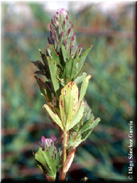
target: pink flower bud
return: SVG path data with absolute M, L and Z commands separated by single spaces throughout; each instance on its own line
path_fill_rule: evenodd
M 43 135 L 41 138 L 41 146 L 44 146 L 45 138 Z
M 50 23 L 50 29 L 52 32 L 52 27 Z
M 68 31 L 68 35 L 69 35 L 71 31 L 71 27 Z
M 54 141 L 56 141 L 56 137 L 52 134 L 51 135 L 51 139 Z
M 76 34 L 77 33 L 73 34 L 71 41 L 74 41 L 76 37 Z
M 43 148 L 45 146 L 50 147 L 52 143 L 54 143 L 52 139 L 46 138 L 43 136 L 41 138 L 41 143 L 40 144 Z
M 83 44 L 82 44 L 78 46 L 78 50 L 79 49 L 83 47 Z
M 55 35 L 53 30 L 51 30 L 52 31 L 52 35 L 54 38 Z
M 60 14 L 65 15 L 67 15 L 67 11 L 66 10 L 62 8 L 60 11 Z
M 64 19 L 63 24 L 65 27 L 66 22 Z
M 75 45 L 71 45 L 71 50 L 74 46 Z
M 46 140 L 45 138 L 45 145 L 48 147 L 50 147 L 52 142 L 53 142 L 52 139 L 47 138 Z
M 61 40 L 64 36 L 64 32 L 61 32 Z

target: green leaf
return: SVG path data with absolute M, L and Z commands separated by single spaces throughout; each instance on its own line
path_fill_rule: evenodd
M 60 126 L 60 127 L 63 131 L 63 126 L 61 121 L 57 114 L 54 113 L 47 104 L 44 104 L 43 107 L 45 110 L 47 114 L 53 121 L 54 122 L 59 126 Z
M 66 83 L 68 83 L 68 82 L 73 80 L 73 79 L 76 74 L 76 69 L 77 71 L 76 65 L 79 61 L 79 57 L 74 58 L 76 59 L 70 58 L 69 61 L 66 63 L 64 71 L 66 74 Z
M 35 71 L 34 74 L 38 74 L 43 75 L 45 76 L 44 72 L 40 71 Z M 48 80 L 47 77 L 46 80 Z
M 74 80 L 76 83 L 77 84 L 81 83 L 83 80 L 87 75 L 87 73 L 83 72 L 81 76 L 79 76 Z
M 62 43 L 61 47 L 61 51 L 63 58 L 64 63 L 66 63 L 68 58 L 68 52 L 65 48 L 65 47 Z
M 89 75 L 85 78 L 84 79 L 81 87 L 80 94 L 79 101 L 82 101 L 87 89 L 89 80 L 91 77 L 91 75 Z
M 41 49 L 39 49 L 39 51 L 41 55 L 41 57 L 45 66 L 49 65 L 48 64 L 48 62 L 46 56 L 46 55 L 41 52 Z
M 66 79 L 65 77 L 66 80 L 66 82 L 67 84 L 70 80 L 71 82 L 71 74 L 73 66 L 73 60 L 71 57 L 68 62 L 67 62 L 65 66 L 64 71 L 66 75 Z
M 46 56 L 46 55 L 41 52 L 41 49 L 39 49 L 39 51 L 41 55 L 41 57 L 45 66 L 44 70 L 45 68 L 44 72 L 45 76 L 49 79 L 51 79 L 50 74 L 48 63 Z
M 85 107 L 83 115 L 83 122 L 84 122 L 90 119 L 92 110 L 91 109 L 87 103 L 85 99 L 82 101 L 84 101 Z
M 85 122 L 84 123 L 81 128 L 80 130 L 81 132 L 82 133 L 89 129 L 90 125 L 90 124 L 94 118 L 94 117 L 93 113 L 90 118 L 90 119 Z
M 44 82 L 38 77 L 36 76 L 34 76 L 37 81 L 37 82 L 39 86 L 39 88 L 41 92 L 41 94 L 44 98 L 46 102 L 51 101 L 52 101 L 51 92 Z
M 56 161 L 49 156 L 49 152 L 48 151 L 44 151 L 43 152 L 42 147 L 40 147 L 39 150 L 35 155 L 35 159 L 43 165 L 39 168 L 43 169 L 44 166 L 44 173 L 46 169 L 46 173 L 51 177 L 54 178 L 55 181 L 56 175 Z M 40 164 L 39 165 L 40 167 Z
M 54 90 L 56 93 L 59 88 L 59 83 L 56 76 L 57 76 L 57 69 L 56 60 L 52 58 L 48 57 L 47 58 L 48 62 L 50 71 L 51 79 L 53 84 Z
M 90 130 L 92 129 L 88 130 L 82 134 L 81 140 L 82 138 L 81 142 L 87 139 L 90 134 L 91 134 L 92 130 Z
M 38 165 L 43 172 L 47 174 L 49 171 L 50 173 L 50 169 L 45 158 L 44 157 L 41 151 L 41 148 L 39 148 L 38 152 L 35 153 L 35 160 L 37 161 Z
M 61 69 L 63 69 L 62 65 L 60 63 L 59 55 L 57 53 L 54 48 L 54 45 L 50 44 L 49 45 L 52 57 L 56 62 L 56 65 L 60 66 Z
M 87 56 L 89 52 L 93 46 L 92 44 L 80 57 L 79 64 L 78 62 L 77 69 L 77 73 L 79 73 L 79 72 L 82 68 L 86 59 Z
M 74 117 L 78 110 L 79 105 L 78 100 L 78 88 L 75 82 L 74 81 L 70 81 L 61 91 L 61 94 L 59 98 L 59 104 L 61 120 L 63 124 L 63 128 L 66 129 L 70 124 L 73 120 Z
M 70 122 L 72 123 L 68 123 L 67 127 L 67 131 L 74 127 L 81 119 L 83 115 L 84 107 L 84 102 L 82 101 L 77 113 L 76 114 L 72 121 Z
M 45 66 L 38 60 L 36 61 L 31 61 L 31 63 L 33 63 L 38 69 L 44 73 L 45 69 Z
M 100 118 L 96 118 L 96 120 L 94 120 L 90 125 L 90 129 L 91 127 L 93 131 L 94 127 L 98 125 L 98 123 L 102 120 Z
M 87 129 L 82 135 L 82 140 L 85 140 L 90 134 L 94 128 L 96 126 L 97 126 L 100 121 L 101 121 L 100 118 L 98 118 L 92 122 Z
M 80 59 L 78 55 L 73 61 L 72 64 L 73 64 L 71 72 L 71 81 L 73 79 L 76 74 L 77 68 L 76 66 Z

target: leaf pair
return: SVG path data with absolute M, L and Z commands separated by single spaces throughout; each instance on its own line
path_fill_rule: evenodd
M 48 105 L 46 104 L 43 106 L 46 112 L 50 117 L 62 130 L 67 131 L 74 127 L 81 119 L 83 115 L 84 107 L 84 105 L 83 98 L 86 92 L 88 85 L 89 80 L 91 76 L 89 74 L 83 81 L 80 92 L 80 96 L 79 93 L 78 88 L 75 82 L 74 81 L 70 81 L 61 91 L 61 94 L 59 98 L 59 107 L 60 111 L 58 115 L 52 111 Z
M 53 178 L 54 181 L 56 177 L 56 170 L 57 172 L 56 166 L 57 168 L 56 164 L 56 160 L 52 158 L 49 156 L 49 152 L 47 151 L 43 151 L 41 146 L 38 151 L 38 152 L 35 153 L 35 158 L 38 164 L 38 165 L 43 172 L 49 176 Z
M 85 106 L 84 113 L 83 111 L 83 116 L 80 121 L 80 122 L 75 125 L 70 131 L 70 136 L 68 144 L 68 149 L 70 149 L 74 146 L 76 147 L 90 135 L 95 126 L 99 123 L 100 119 L 101 118 L 98 118 L 94 119 L 94 116 L 92 112 L 91 114 L 91 110 L 86 101 L 84 99 Z

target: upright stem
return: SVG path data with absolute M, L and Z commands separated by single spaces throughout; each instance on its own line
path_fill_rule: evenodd
M 52 182 L 55 181 L 53 178 L 47 175 L 44 176 L 46 176 L 46 180 L 50 182 L 51 180 Z
M 64 130 L 62 142 L 63 150 L 63 157 L 62 164 L 63 164 L 61 172 L 61 176 L 60 180 L 63 181 L 65 180 L 66 172 L 64 172 L 64 165 L 66 160 L 67 154 L 67 142 L 68 144 L 67 139 L 67 132 L 65 131 Z

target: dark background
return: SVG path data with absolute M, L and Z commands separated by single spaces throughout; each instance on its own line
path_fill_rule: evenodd
M 114 9 L 110 9 L 103 11 L 101 8 L 105 3 L 91 3 L 85 6 L 80 2 L 67 2 L 68 6 L 69 16 L 74 26 L 74 30 L 77 36 L 77 42 L 84 45 L 85 50 L 92 44 L 93 46 L 87 58 L 84 71 L 92 75 L 87 92 L 86 97 L 87 101 L 91 108 L 95 117 L 101 117 L 101 122 L 93 131 L 87 140 L 82 143 L 77 149 L 74 161 L 67 176 L 71 180 L 79 180 L 85 176 L 90 180 L 128 180 L 128 173 L 129 161 L 128 157 L 129 149 L 129 140 L 128 136 L 129 130 L 129 121 L 133 121 L 135 130 L 135 41 L 135 19 L 134 21 L 135 6 L 135 2 L 125 3 L 119 3 Z M 44 176 L 38 167 L 33 157 L 32 150 L 38 150 L 40 140 L 42 135 L 48 138 L 52 134 L 58 137 L 59 133 L 57 129 L 53 126 L 42 108 L 44 102 L 33 74 L 36 69 L 28 60 L 41 60 L 38 49 L 40 48 L 44 52 L 46 48 L 47 40 L 47 36 L 49 36 L 49 27 L 52 16 L 56 13 L 57 9 L 52 9 L 52 5 L 48 6 L 48 2 L 42 3 L 17 2 L 11 3 L 3 3 L 2 4 L 2 70 L 2 125 L 2 179 L 17 180 L 45 180 Z M 63 1 L 62 4 L 59 8 L 64 8 Z M 80 8 L 74 9 L 81 3 Z M 135 151 L 135 143 L 134 145 L 134 153 Z

